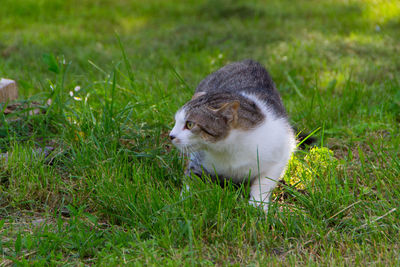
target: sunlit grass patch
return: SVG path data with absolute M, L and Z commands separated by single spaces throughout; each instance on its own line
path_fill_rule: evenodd
M 376 29 L 381 31 L 381 27 L 386 23 L 391 22 L 395 22 L 399 23 L 400 17 L 400 3 L 395 0 L 362 0 L 362 3 L 365 4 L 365 17 L 369 20 L 379 24 L 375 26 L 380 27 Z
M 334 170 L 338 164 L 338 160 L 334 156 L 334 152 L 326 147 L 314 147 L 306 154 L 294 154 L 290 160 L 288 166 L 286 173 L 283 179 L 287 185 L 293 186 L 294 188 L 303 190 L 307 188 L 311 188 L 315 181 L 315 180 L 329 174 L 327 172 L 333 168 Z

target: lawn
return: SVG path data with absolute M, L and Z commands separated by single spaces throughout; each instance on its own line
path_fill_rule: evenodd
M 20 109 L 6 115 L 4 102 L 0 106 L 0 266 L 17 265 L 186 265 L 254 266 L 277 265 L 361 265 L 396 266 L 400 264 L 400 32 L 400 2 L 396 0 L 271 0 L 134 1 L 122 0 L 0 0 L 0 76 L 18 81 Z M 191 193 L 185 198 L 180 196 L 185 160 L 169 142 L 167 135 L 172 126 L 174 112 L 189 99 L 198 83 L 208 74 L 228 63 L 251 57 L 266 66 L 277 85 L 293 125 L 299 132 L 313 133 L 317 141 L 313 146 L 298 150 L 292 158 L 285 177 L 286 184 L 276 188 L 268 215 L 246 203 L 245 188 L 237 189 L 230 185 L 224 189 L 215 184 L 196 180 L 190 181 Z

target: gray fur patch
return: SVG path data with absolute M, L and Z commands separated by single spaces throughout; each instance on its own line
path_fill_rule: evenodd
M 279 94 L 272 79 L 266 69 L 260 63 L 250 60 L 243 60 L 245 61 L 236 62 L 229 64 L 209 75 L 205 79 L 201 81 L 196 90 L 195 94 L 202 92 L 212 93 L 225 92 L 236 94 L 243 93 L 256 95 L 261 100 L 274 112 L 277 117 L 287 117 L 286 112 Z
M 259 124 L 264 120 L 264 116 L 258 106 L 254 102 L 243 96 L 235 93 L 225 92 L 219 92 L 215 93 L 208 93 L 198 97 L 186 103 L 184 107 L 186 112 L 186 120 L 194 122 L 200 129 L 208 135 L 210 141 L 217 141 L 226 137 L 229 133 L 231 129 L 251 129 Z M 233 107 L 235 103 L 239 104 L 237 108 Z

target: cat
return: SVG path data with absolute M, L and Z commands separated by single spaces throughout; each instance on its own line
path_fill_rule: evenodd
M 192 99 L 175 113 L 175 124 L 169 136 L 173 144 L 180 150 L 190 155 L 190 160 L 186 172 L 186 176 L 196 175 L 200 177 L 206 175 L 224 184 L 224 179 L 229 179 L 235 184 L 250 182 L 250 196 L 249 203 L 255 206 L 260 206 L 267 212 L 271 193 L 286 170 L 286 166 L 296 146 L 296 139 L 292 128 L 289 123 L 287 114 L 275 85 L 267 71 L 261 64 L 252 60 L 246 60 L 226 65 L 208 76 L 200 82 Z

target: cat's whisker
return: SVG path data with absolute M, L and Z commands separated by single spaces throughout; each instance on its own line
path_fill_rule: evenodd
M 191 156 L 189 155 L 193 153 L 196 151 L 193 146 L 185 146 L 185 149 L 187 156 Z
M 186 146 L 182 146 L 181 149 L 181 154 L 184 156 L 188 155 L 187 154 L 187 147 Z

